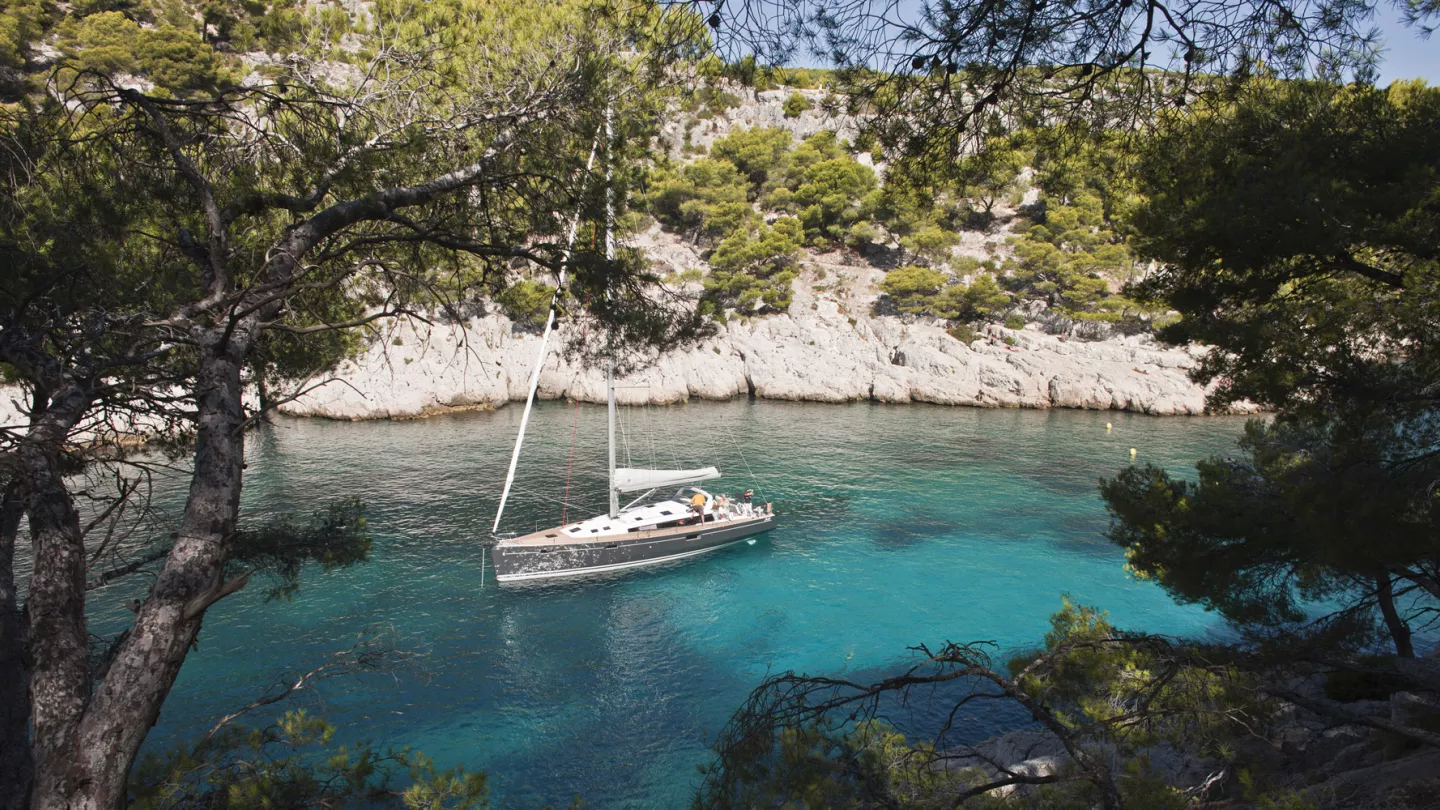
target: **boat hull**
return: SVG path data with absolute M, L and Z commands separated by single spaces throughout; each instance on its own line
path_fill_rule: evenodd
M 545 545 L 501 542 L 494 547 L 494 566 L 498 582 L 511 582 L 574 576 L 627 569 L 679 560 L 716 550 L 773 529 L 775 525 L 773 516 L 767 515 L 745 520 L 723 521 L 696 527 L 682 527 L 670 531 L 641 533 L 636 537 L 613 537 Z

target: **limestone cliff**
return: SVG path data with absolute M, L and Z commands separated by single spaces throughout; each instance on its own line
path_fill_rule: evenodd
M 787 314 L 730 318 L 718 335 L 698 346 L 661 355 L 654 363 L 625 380 L 617 396 L 625 403 L 676 403 L 694 399 L 724 399 L 749 394 L 766 399 L 827 402 L 867 400 L 995 407 L 1116 409 L 1151 414 L 1200 414 L 1206 393 L 1187 376 L 1204 349 L 1163 347 L 1144 334 L 1089 342 L 1068 334 L 1046 334 L 1037 322 L 1017 331 L 990 324 L 968 345 L 946 333 L 943 321 L 874 315 L 884 270 L 850 252 L 806 253 Z M 330 380 L 280 409 L 289 414 L 343 419 L 406 418 L 457 409 L 498 406 L 524 397 L 541 338 L 533 331 L 519 328 L 502 314 L 492 313 L 459 326 L 432 326 L 411 322 L 393 324 L 359 358 L 344 364 Z M 603 370 L 577 367 L 552 348 L 541 373 L 539 397 L 604 402 Z M 633 238 L 659 272 L 677 280 L 687 271 L 709 269 L 700 251 L 680 238 L 654 228 Z M 959 249 L 981 255 L 1004 248 L 1009 228 L 1002 227 Z M 551 344 L 558 347 L 574 337 L 562 326 Z M 687 290 L 698 295 L 699 285 L 691 281 Z
M 1095 342 L 1072 341 L 1030 328 L 1015 331 L 992 325 L 973 344 L 963 344 L 932 323 L 904 323 L 898 318 L 845 315 L 834 300 L 817 299 L 801 290 L 789 314 L 729 323 L 716 337 L 688 350 L 666 353 L 650 366 L 626 379 L 617 396 L 623 403 L 675 403 L 695 399 L 725 399 L 752 393 L 758 398 L 828 402 L 871 400 L 890 403 L 920 402 L 991 407 L 1118 409 L 1153 414 L 1198 414 L 1204 411 L 1204 391 L 1186 376 L 1200 350 L 1159 347 L 1142 336 Z M 400 324 L 356 360 L 343 365 L 333 379 L 280 408 L 288 414 L 344 419 L 405 418 L 463 408 L 492 407 L 523 398 L 539 344 L 538 334 L 516 329 L 503 315 L 493 314 L 458 327 Z M 590 402 L 605 401 L 603 370 L 576 366 L 552 351 L 541 372 L 539 396 L 548 399 L 565 397 Z

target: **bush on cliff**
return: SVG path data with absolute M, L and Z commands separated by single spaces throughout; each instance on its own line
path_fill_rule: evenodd
M 1106 218 L 1099 195 L 1080 191 L 1069 203 L 1047 200 L 1043 215 L 1020 237 L 1012 240 L 1016 259 L 1010 266 L 1012 287 L 1026 297 L 1042 300 L 1068 313 L 1084 313 L 1114 310 L 1107 275 L 1124 278 L 1132 274 L 1134 262 L 1129 250 Z
M 953 285 L 942 290 L 936 305 L 936 314 L 945 318 L 966 321 L 991 320 L 1007 308 L 1011 299 L 990 274 L 978 273 L 968 285 Z
M 930 268 L 910 265 L 889 272 L 881 283 L 880 288 L 891 300 L 899 311 L 911 314 L 926 314 L 942 318 L 969 322 L 993 318 L 1009 304 L 1010 298 L 990 274 L 977 273 L 970 284 L 949 284 L 945 274 Z
M 728 159 L 702 158 L 694 162 L 680 166 L 662 165 L 651 171 L 642 201 L 647 210 L 660 221 L 671 228 L 696 238 L 715 237 L 732 231 L 752 210 L 748 202 L 749 185 L 744 175 Z
M 801 93 L 795 92 L 788 96 L 783 106 L 783 112 L 785 117 L 790 119 L 797 118 L 804 112 L 809 110 L 813 106 L 807 97 Z
M 834 133 L 826 130 L 809 137 L 792 153 L 784 186 L 766 200 L 771 207 L 796 213 L 804 225 L 807 242 L 819 247 L 844 244 L 855 226 L 868 221 L 875 209 L 877 184 L 874 171 L 856 160 L 841 148 Z
M 936 300 L 947 280 L 944 274 L 934 269 L 913 265 L 907 265 L 888 272 L 880 285 L 881 291 L 890 298 L 901 312 L 913 314 L 932 313 Z
M 704 282 L 705 298 L 718 311 L 730 306 L 747 313 L 760 309 L 782 312 L 788 309 L 793 295 L 791 285 L 798 273 L 797 258 L 804 236 L 802 224 L 793 217 L 782 217 L 769 226 L 755 216 L 741 223 L 725 238 L 710 256 L 711 272 Z
M 785 172 L 791 151 L 792 137 L 788 131 L 775 128 L 754 128 L 738 130 L 712 144 L 710 154 L 712 158 L 730 161 L 750 182 L 749 198 L 753 200 L 758 198 L 772 178 L 780 178 Z
M 555 291 L 554 287 L 543 283 L 522 279 L 508 287 L 496 296 L 495 302 L 512 321 L 526 327 L 537 327 L 543 325 L 547 318 L 550 304 Z

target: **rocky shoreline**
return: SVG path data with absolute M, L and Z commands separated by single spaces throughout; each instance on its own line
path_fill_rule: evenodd
M 741 396 L 790 401 L 922 403 L 987 407 L 1111 409 L 1157 415 L 1204 414 L 1206 392 L 1186 375 L 1203 354 L 1203 349 L 1162 347 L 1144 335 L 1088 342 L 1045 334 L 1034 326 L 1016 331 L 992 324 L 970 345 L 960 342 L 935 323 L 908 323 L 897 317 L 847 315 L 838 302 L 799 294 L 789 314 L 733 321 L 716 336 L 691 349 L 663 354 L 652 364 L 624 379 L 617 396 L 624 404 L 674 404 L 693 400 L 723 400 Z M 397 323 L 354 360 L 344 363 L 330 379 L 311 381 L 312 390 L 279 408 L 285 414 L 346 420 L 414 418 L 439 413 L 497 407 L 524 398 L 540 339 L 533 331 L 519 329 L 501 314 L 490 314 L 460 326 L 430 326 L 416 322 Z M 575 365 L 552 349 L 540 376 L 539 398 L 604 402 L 604 371 Z M 572 337 L 562 327 L 551 343 L 557 347 Z
M 1205 349 L 1165 347 L 1142 335 L 1089 342 L 1046 334 L 1035 325 L 1017 331 L 991 324 L 969 345 L 954 338 L 937 322 L 910 322 L 890 316 L 848 316 L 840 303 L 799 292 L 789 314 L 733 321 L 716 336 L 688 350 L 671 352 L 622 380 L 616 397 L 624 404 L 676 404 L 694 400 L 725 400 L 737 397 L 833 403 L 868 401 L 896 404 L 915 402 L 954 406 L 1115 410 L 1157 415 L 1192 415 L 1205 413 L 1205 391 L 1187 377 Z M 492 313 L 461 325 L 429 325 L 416 321 L 393 322 L 357 357 L 344 363 L 331 375 L 304 382 L 301 396 L 278 406 L 287 415 L 341 420 L 408 419 L 461 411 L 494 409 L 524 398 L 541 337 L 535 331 L 518 327 L 502 314 Z M 572 337 L 563 326 L 554 337 L 540 379 L 539 398 L 605 402 L 604 370 L 571 363 L 559 349 Z M 0 426 L 25 425 L 19 389 L 0 390 Z

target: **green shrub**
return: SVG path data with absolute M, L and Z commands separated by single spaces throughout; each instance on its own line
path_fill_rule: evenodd
M 860 163 L 840 149 L 833 132 L 823 131 L 805 140 L 791 157 L 787 187 L 791 190 L 787 201 L 799 214 L 809 240 L 818 244 L 842 242 L 854 224 L 868 219 L 875 209 L 876 177 L 871 168 Z
M 739 106 L 743 102 L 739 96 L 719 88 L 707 84 L 700 87 L 687 97 L 681 106 L 684 110 L 695 114 L 696 118 L 706 120 L 723 114 L 729 109 Z
M 218 54 L 195 31 L 165 23 L 155 28 L 144 28 L 118 11 L 106 11 L 66 22 L 60 29 L 59 45 L 69 58 L 69 68 L 111 75 L 126 72 L 149 78 L 162 90 L 180 94 L 190 91 L 213 89 L 224 81 Z
M 791 217 L 778 218 L 773 225 L 766 225 L 756 217 L 751 217 L 737 226 L 720 244 L 710 256 L 712 270 L 705 282 L 705 297 L 717 313 L 730 305 L 746 313 L 761 308 L 777 311 L 787 311 L 794 293 L 791 285 L 798 273 L 796 258 L 803 241 L 803 229 L 799 221 Z
M 956 233 L 935 223 L 926 223 L 899 239 L 899 244 L 903 250 L 936 263 L 950 259 L 950 248 L 960 241 Z
M 935 304 L 935 299 L 945 285 L 946 277 L 940 272 L 930 268 L 913 265 L 907 265 L 889 271 L 879 288 L 892 300 L 901 312 L 916 314 L 931 312 Z
M 807 97 L 800 93 L 796 92 L 791 94 L 784 103 L 783 108 L 783 113 L 786 118 L 790 119 L 797 118 L 804 112 L 812 108 L 812 104 Z
M 974 327 L 967 323 L 959 323 L 951 325 L 946 331 L 949 335 L 956 340 L 962 343 L 969 344 L 978 339 L 979 333 Z
M 20 0 L 20 2 L 7 2 L 0 12 L 0 67 L 23 69 L 29 54 L 31 44 L 41 37 L 46 10 L 44 4 L 38 0 Z
M 496 297 L 495 302 L 512 321 L 523 326 L 536 327 L 544 324 L 548 315 L 550 303 L 555 291 L 554 287 L 542 283 L 522 279 L 509 286 Z
M 744 175 L 728 159 L 702 158 L 684 166 L 661 166 L 652 170 L 642 202 L 656 219 L 674 229 L 711 237 L 730 232 L 752 213 L 748 201 L 749 185 Z
M 754 128 L 736 130 L 724 138 L 715 141 L 710 150 L 711 157 L 731 162 L 748 180 L 751 187 L 750 199 L 756 199 L 772 177 L 779 178 L 784 172 L 791 150 L 792 138 L 789 132 L 775 128 Z
M 1009 314 L 1004 320 L 1003 325 L 1008 329 L 1015 330 L 1019 330 L 1024 328 L 1026 324 L 1026 320 L 1022 315 L 1016 314 Z
M 1010 306 L 1010 296 L 1002 289 L 993 276 L 983 274 L 975 276 L 975 280 L 965 287 L 948 287 L 940 297 L 940 314 L 947 318 L 957 318 L 968 321 L 990 320 Z

